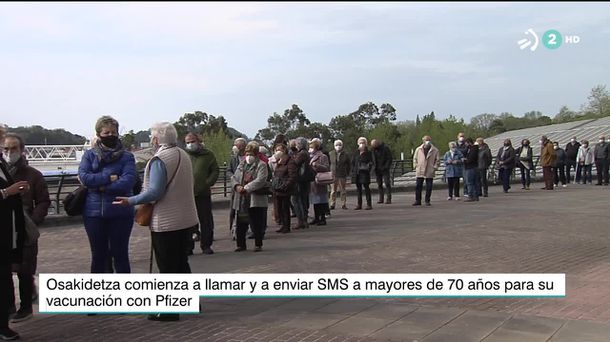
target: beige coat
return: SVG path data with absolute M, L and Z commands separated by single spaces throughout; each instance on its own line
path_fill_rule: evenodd
M 416 178 L 434 178 L 436 169 L 438 168 L 439 162 L 439 151 L 433 144 L 430 149 L 426 157 L 423 148 L 423 144 L 415 150 L 413 158 L 413 166 L 416 172 Z

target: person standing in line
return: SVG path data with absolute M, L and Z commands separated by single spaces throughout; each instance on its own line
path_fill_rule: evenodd
M 371 173 L 374 167 L 372 153 L 368 150 L 367 143 L 367 138 L 361 137 L 357 141 L 358 145 L 358 149 L 355 153 L 352 159 L 352 183 L 355 183 L 357 188 L 357 207 L 353 210 L 362 210 L 363 198 L 362 200 L 363 188 L 365 195 L 367 204 L 365 210 L 372 210 L 372 200 L 370 188 L 369 186 L 371 181 Z
M 464 157 L 464 167 L 466 171 L 465 178 L 467 178 L 469 195 L 465 202 L 470 202 L 479 201 L 478 192 L 477 181 L 478 158 L 479 150 L 479 146 L 475 144 L 472 138 L 467 138 L 466 141 L 467 147 L 468 145 L 467 153 Z
M 379 194 L 379 199 L 378 204 L 384 204 L 384 194 L 387 190 L 387 199 L 385 204 L 391 204 L 392 193 L 390 169 L 393 161 L 393 157 L 390 148 L 382 141 L 378 139 L 373 139 L 371 142 L 372 151 L 374 160 L 376 180 L 377 182 Z M 385 192 L 383 186 L 385 182 Z
M 430 136 L 426 135 L 422 139 L 423 144 L 416 148 L 413 157 L 413 166 L 416 172 L 416 189 L 414 206 L 421 206 L 422 193 L 424 181 L 426 185 L 425 202 L 425 206 L 431 206 L 431 196 L 433 184 L 433 180 L 439 163 L 439 150 L 432 144 Z
M 563 187 L 566 187 L 565 165 L 567 157 L 565 151 L 561 149 L 558 142 L 554 142 L 553 145 L 557 156 L 553 170 L 554 170 L 554 187 L 558 187 L 560 181 Z
M 464 157 L 467 153 L 468 148 L 465 141 L 465 135 L 463 132 L 459 132 L 457 136 L 457 148 L 462 154 Z M 468 192 L 466 179 L 464 178 L 463 177 L 463 182 L 464 184 L 463 189 L 464 197 L 468 197 Z M 465 178 L 465 173 L 464 165 L 462 165 L 463 171 L 462 169 L 462 174 L 463 174 Z
M 200 246 L 203 254 L 213 254 L 212 246 L 214 239 L 214 223 L 212 209 L 211 187 L 215 184 L 219 176 L 219 171 L 217 161 L 214 153 L 205 147 L 204 143 L 199 135 L 191 132 L 185 136 L 186 151 L 189 156 L 193 166 L 194 186 L 195 200 L 199 222 L 199 226 L 192 231 L 193 239 L 192 246 L 189 254 L 193 254 L 194 244 L 195 241 L 200 241 Z
M 577 163 L 577 156 L 581 145 L 576 139 L 576 137 L 572 137 L 570 142 L 566 144 L 565 148 L 566 156 L 566 164 L 565 166 L 566 180 L 568 184 L 573 181 L 570 172 L 573 167 L 576 174 L 578 164 Z
M 491 151 L 489 147 L 485 142 L 483 138 L 477 138 L 476 142 L 479 146 L 478 167 L 477 171 L 478 173 L 479 185 L 478 194 L 479 196 L 488 197 L 488 181 L 487 176 L 488 170 L 492 162 L 492 156 Z
M 317 184 L 315 180 L 311 182 L 310 201 L 313 205 L 314 211 L 314 219 L 309 223 L 310 225 L 315 224 L 319 226 L 323 226 L 326 225 L 326 214 L 328 210 L 328 203 L 329 199 L 328 192 L 328 186 L 324 184 Z M 330 168 L 329 158 L 323 153 L 320 139 L 314 137 L 309 144 L 310 152 L 310 164 L 312 168 L 316 173 L 329 172 Z
M 587 184 L 587 179 L 591 185 L 592 183 L 592 166 L 595 160 L 595 156 L 593 150 L 589 145 L 588 140 L 583 140 L 581 146 L 577 155 L 577 160 L 576 181 L 579 185 L 581 180 L 581 174 L 582 178 L 583 184 Z
M 275 152 L 273 157 L 276 162 L 272 183 L 272 189 L 274 193 L 277 214 L 279 217 L 281 228 L 275 232 L 282 233 L 288 233 L 291 231 L 290 224 L 291 218 L 290 199 L 296 190 L 298 168 L 297 167 L 293 157 L 288 154 L 288 150 L 286 145 L 282 143 L 275 144 Z
M 521 176 L 522 189 L 526 190 L 530 190 L 531 178 L 531 172 L 533 169 L 533 151 L 531 147 L 528 139 L 524 139 L 521 144 L 521 145 L 515 152 L 517 160 L 517 166 L 519 167 Z
M 347 176 L 350 175 L 351 167 L 351 161 L 349 155 L 344 150 L 342 140 L 336 140 L 334 143 L 334 150 L 329 152 L 330 166 L 334 177 L 334 182 L 331 187 L 330 204 L 330 210 L 335 210 L 337 193 L 339 191 L 342 206 L 340 207 L 345 210 L 347 209 L 347 201 L 346 184 Z
M 304 174 L 302 173 L 309 164 L 310 158 L 308 151 L 307 139 L 300 137 L 291 142 L 291 147 L 292 155 L 299 171 L 297 175 L 297 188 L 296 192 L 292 197 L 292 203 L 299 223 L 293 229 L 302 229 L 309 228 L 308 218 L 309 208 L 309 203 L 310 181 L 306 179 L 303 179 Z
M 548 190 L 554 190 L 553 177 L 552 166 L 554 163 L 556 158 L 556 154 L 552 143 L 547 137 L 543 135 L 540 140 L 541 148 L 541 152 L 540 163 L 543 169 L 543 175 L 545 186 L 543 189 Z
M 458 201 L 460 200 L 460 179 L 463 175 L 462 176 L 463 164 L 463 159 L 464 157 L 458 149 L 457 151 L 457 146 L 455 142 L 449 142 L 449 151 L 446 152 L 443 158 L 445 165 L 445 178 L 447 179 L 448 187 L 448 196 L 447 200 L 452 200 L 454 199 Z
M 594 147 L 595 163 L 597 175 L 597 181 L 596 185 L 600 186 L 603 184 L 607 185 L 608 183 L 607 163 L 609 154 L 609 150 L 608 145 L 605 140 L 605 136 L 601 135 L 598 142 Z
M 496 160 L 496 167 L 498 170 L 498 178 L 502 181 L 503 189 L 504 193 L 508 193 L 510 189 L 510 179 L 514 165 L 515 161 L 515 152 L 512 146 L 512 143 L 510 139 L 505 139 L 503 146 L 499 149 Z

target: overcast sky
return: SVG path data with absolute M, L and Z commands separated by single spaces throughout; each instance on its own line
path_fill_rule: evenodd
M 531 110 L 539 110 L 548 115 L 555 115 L 563 104 L 578 110 L 593 86 L 610 83 L 610 3 L 373 3 L 0 3 L 0 121 L 10 125 L 40 125 L 50 128 L 62 128 L 90 137 L 96 118 L 105 114 L 116 116 L 125 131 L 147 129 L 156 121 L 176 121 L 182 113 L 200 110 L 215 115 L 223 115 L 231 126 L 251 136 L 266 125 L 266 119 L 273 112 L 280 113 L 294 103 L 298 104 L 312 121 L 328 122 L 333 116 L 350 113 L 364 102 L 391 103 L 397 108 L 398 120 L 409 120 L 433 110 L 442 118 L 452 114 L 467 121 L 476 114 L 510 112 L 519 115 Z M 540 36 L 547 30 L 556 29 L 564 35 L 579 35 L 581 43 L 548 50 L 541 43 L 536 51 L 520 50 L 517 43 L 530 27 Z

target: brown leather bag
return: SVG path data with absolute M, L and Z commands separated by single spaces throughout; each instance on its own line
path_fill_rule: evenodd
M 134 220 L 138 225 L 146 227 L 150 226 L 152 219 L 153 214 L 154 204 L 150 203 L 145 203 L 138 206 L 136 210 Z M 166 191 L 169 186 L 173 181 L 180 166 L 181 160 L 181 154 L 179 150 L 179 159 L 178 164 L 172 176 L 165 189 Z

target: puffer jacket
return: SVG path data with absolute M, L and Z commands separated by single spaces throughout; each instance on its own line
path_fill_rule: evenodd
M 96 153 L 96 148 L 88 150 L 83 155 L 79 168 L 79 178 L 82 184 L 86 186 L 88 190 L 85 204 L 83 212 L 83 216 L 87 217 L 104 218 L 126 218 L 133 217 L 134 213 L 133 207 L 125 207 L 111 204 L 117 196 L 126 197 L 132 196 L 137 175 L 135 164 L 135 159 L 132 153 L 123 150 L 119 152 L 120 147 L 115 151 L 104 151 L 100 153 Z M 116 174 L 119 178 L 115 181 L 111 183 L 110 176 Z M 114 152 L 115 158 L 112 157 Z
M 462 158 L 465 158 L 460 151 L 456 149 L 452 156 L 451 151 L 446 152 L 443 158 L 445 165 L 445 178 L 463 177 L 463 163 Z M 455 163 L 448 163 L 450 162 L 457 162 Z

